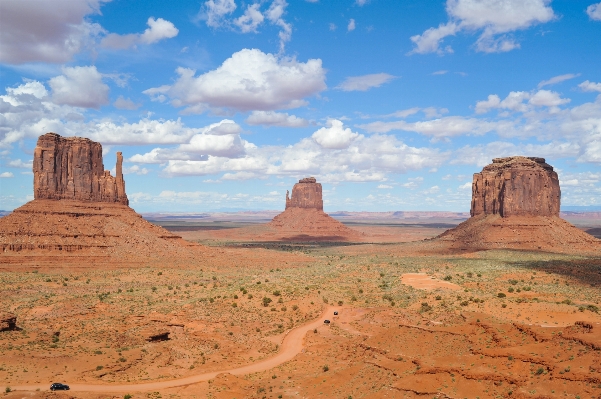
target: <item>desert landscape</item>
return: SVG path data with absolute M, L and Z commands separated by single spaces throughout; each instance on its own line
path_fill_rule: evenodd
M 593 236 L 601 226 L 599 214 L 560 214 L 560 188 L 555 171 L 544 159 L 521 157 L 499 158 L 473 176 L 471 214 L 443 212 L 335 213 L 337 219 L 323 212 L 322 186 L 313 178 L 302 178 L 286 196 L 284 212 L 200 215 L 137 214 L 129 205 L 119 156 L 114 177 L 104 170 L 101 145 L 88 139 L 62 137 L 50 133 L 39 137 L 33 165 L 35 199 L 0 219 L 0 354 L 0 379 L 5 398 L 342 398 L 546 398 L 550 397 L 601 398 L 601 240 Z M 68 392 L 49 392 L 53 381 L 71 385 Z

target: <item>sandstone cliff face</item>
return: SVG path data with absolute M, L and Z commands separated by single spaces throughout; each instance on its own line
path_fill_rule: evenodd
M 496 214 L 502 217 L 519 216 L 559 216 L 560 204 L 560 190 L 558 177 L 552 166 L 548 165 L 543 158 L 514 156 L 516 157 L 499 158 L 493 159 L 493 163 L 484 167 L 482 172 L 473 174 L 471 216 Z
M 287 191 L 286 196 L 286 209 L 291 208 L 304 208 L 315 209 L 323 211 L 322 187 L 320 183 L 317 183 L 315 177 L 303 178 L 296 184 L 294 186 L 292 192 L 292 196 L 290 199 Z
M 122 166 L 123 158 L 121 152 L 117 153 L 116 177 L 111 176 L 109 171 L 105 171 L 102 158 L 102 148 L 101 144 L 85 138 L 74 137 L 70 138 L 64 138 L 54 133 L 48 133 L 39 137 L 34 153 L 33 171 L 34 175 L 34 198 L 39 199 L 62 199 L 129 204 L 125 191 L 125 185 L 122 172 Z

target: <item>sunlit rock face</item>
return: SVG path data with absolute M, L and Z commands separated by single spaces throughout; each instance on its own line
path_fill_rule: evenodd
M 34 175 L 34 199 L 73 200 L 129 204 L 125 189 L 125 183 L 123 178 L 122 167 L 123 158 L 121 152 L 117 152 L 116 177 L 111 176 L 110 172 L 104 169 L 101 144 L 85 138 L 74 137 L 66 138 L 54 133 L 48 133 L 39 137 L 34 153 L 33 171 Z
M 474 173 L 472 188 L 471 217 L 483 214 L 496 214 L 502 217 L 519 216 L 559 216 L 561 191 L 557 174 L 550 165 L 546 163 L 544 158 L 515 156 L 504 158 L 494 158 L 493 163 L 484 167 L 481 173 Z
M 302 208 L 317 209 L 323 212 L 322 185 L 317 183 L 315 177 L 309 177 L 307 178 L 303 178 L 293 186 L 291 199 L 286 193 L 286 209 L 291 208 Z

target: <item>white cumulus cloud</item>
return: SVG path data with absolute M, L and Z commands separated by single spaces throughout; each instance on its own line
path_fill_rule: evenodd
M 356 139 L 360 137 L 359 133 L 352 132 L 350 128 L 344 128 L 342 120 L 330 119 L 327 122 L 327 127 L 323 127 L 316 131 L 312 136 L 313 140 L 324 148 L 331 149 L 342 149 L 346 148 Z
M 355 21 L 354 19 L 350 19 L 350 20 L 347 26 L 347 31 L 350 31 L 348 32 L 355 30 L 356 26 Z
M 441 43 L 445 37 L 454 35 L 461 31 L 474 32 L 481 32 L 476 42 L 476 50 L 484 52 L 503 52 L 510 51 L 521 46 L 509 34 L 514 31 L 526 29 L 536 24 L 550 21 L 556 16 L 549 4 L 551 0 L 447 0 L 446 11 L 450 18 L 450 22 L 441 24 L 436 28 L 429 28 L 423 34 L 410 37 L 415 46 L 411 53 L 423 54 L 435 52 L 440 54 L 453 51 L 450 47 L 441 48 Z
M 308 120 L 286 113 L 280 113 L 273 111 L 253 111 L 245 121 L 248 125 L 263 125 L 268 126 L 291 127 L 303 127 L 308 125 Z
M 514 92 L 510 92 L 505 99 L 501 100 L 499 96 L 495 94 L 488 96 L 487 100 L 476 102 L 475 113 L 480 114 L 488 112 L 493 109 L 500 109 L 518 112 L 525 112 L 532 109 L 529 105 L 541 107 L 556 107 L 568 103 L 572 100 L 565 98 L 561 98 L 559 93 L 547 90 L 539 90 L 533 93 L 522 91 Z
M 599 3 L 592 4 L 587 7 L 586 11 L 589 17 L 593 20 L 601 21 L 601 2 Z
M 244 14 L 238 18 L 234 20 L 234 24 L 239 27 L 242 33 L 257 32 L 257 27 L 264 21 L 264 17 L 260 10 L 260 6 L 259 2 L 248 6 Z
M 597 92 L 601 92 L 601 83 L 589 82 L 591 81 L 587 80 L 578 85 L 578 87 L 582 90 L 587 92 L 591 92 L 595 91 Z
M 54 103 L 61 105 L 68 105 L 87 108 L 97 108 L 108 103 L 109 86 L 102 82 L 102 76 L 97 70 L 95 66 L 88 66 L 86 67 L 64 67 L 62 75 L 50 79 L 49 84 L 52 90 L 52 98 Z
M 378 73 L 376 74 L 371 74 L 359 76 L 349 77 L 344 80 L 337 88 L 344 91 L 366 91 L 374 87 L 379 87 L 383 84 L 387 83 L 396 77 L 386 73 Z
M 3 172 L 1 173 L 0 174 L 0 178 L 10 178 L 14 177 L 14 174 L 11 172 Z
M 152 44 L 161 40 L 175 37 L 180 32 L 171 22 L 161 18 L 155 19 L 151 17 L 147 21 L 148 28 L 142 34 L 127 34 L 123 35 L 112 33 L 109 34 L 104 37 L 101 42 L 101 46 L 109 48 L 120 49 L 126 49 L 134 46 L 138 44 Z
M 194 160 L 207 159 L 208 155 L 219 157 L 236 157 L 244 154 L 246 142 L 240 138 L 241 127 L 233 121 L 226 119 L 200 129 L 196 129 L 194 134 L 184 143 L 173 149 L 167 148 L 156 148 L 145 154 L 137 154 L 128 159 L 132 162 L 145 163 L 165 163 L 171 160 Z
M 75 54 L 92 45 L 96 37 L 102 33 L 103 29 L 100 25 L 88 22 L 85 16 L 98 13 L 104 0 L 55 0 L 51 1 L 3 1 L 0 8 L 0 63 L 19 64 L 31 62 L 64 63 L 69 61 Z
M 221 27 L 223 23 L 225 16 L 234 12 L 237 7 L 234 0 L 209 0 L 204 3 L 203 8 L 201 12 L 201 16 L 206 20 L 206 24 L 211 27 L 216 28 Z
M 113 104 L 114 107 L 118 109 L 131 110 L 136 110 L 141 107 L 141 104 L 134 103 L 131 99 L 127 98 L 126 100 L 121 94 Z
M 320 59 L 311 59 L 304 63 L 292 58 L 280 58 L 272 54 L 266 54 L 257 49 L 244 49 L 235 53 L 218 68 L 196 77 L 193 69 L 177 68 L 178 77 L 174 84 L 149 89 L 143 92 L 153 98 L 159 99 L 161 95 L 170 97 L 174 106 L 187 106 L 183 113 L 198 113 L 210 108 L 226 108 L 244 111 L 251 110 L 271 110 L 300 107 L 306 104 L 305 97 L 313 95 L 325 89 L 325 70 Z

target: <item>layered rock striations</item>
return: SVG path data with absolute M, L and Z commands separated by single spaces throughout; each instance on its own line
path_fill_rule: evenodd
M 559 252 L 601 252 L 601 241 L 577 228 L 559 217 L 561 193 L 557 174 L 543 158 L 516 156 L 505 158 L 496 158 L 479 173 L 474 174 L 472 187 L 471 218 L 439 236 L 437 241 L 449 244 L 451 248 L 464 250 L 471 249 L 492 249 L 497 248 L 539 250 Z
M 293 186 L 291 199 L 289 196 L 289 192 L 286 193 L 286 205 L 285 209 L 294 208 L 298 208 L 315 209 L 323 211 L 322 187 L 321 183 L 317 183 L 315 177 L 310 177 L 308 178 L 303 178 Z
M 116 177 L 111 176 L 110 172 L 104 169 L 101 144 L 85 138 L 76 137 L 64 138 L 54 133 L 48 133 L 39 137 L 34 153 L 33 171 L 34 175 L 34 199 L 72 200 L 129 204 L 125 189 L 125 183 L 123 178 L 122 167 L 123 158 L 121 153 L 117 152 Z
M 322 185 L 313 177 L 307 177 L 300 180 L 294 185 L 291 198 L 286 192 L 286 206 L 285 211 L 276 216 L 267 226 L 271 231 L 265 233 L 259 238 L 266 239 L 297 241 L 309 241 L 313 240 L 324 241 L 346 241 L 359 239 L 361 234 L 339 222 L 323 212 Z
M 483 214 L 492 215 L 497 214 L 502 217 L 519 216 L 559 216 L 561 191 L 557 174 L 550 165 L 546 163 L 544 158 L 514 156 L 516 157 L 498 158 L 493 159 L 493 163 L 484 167 L 481 173 L 474 173 L 472 188 L 471 217 Z

